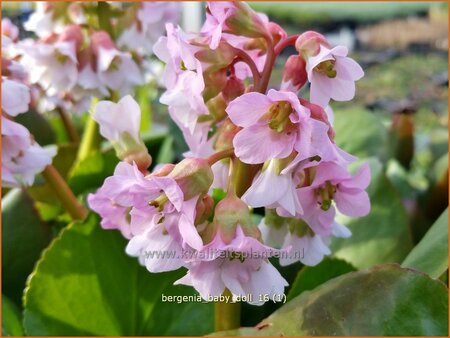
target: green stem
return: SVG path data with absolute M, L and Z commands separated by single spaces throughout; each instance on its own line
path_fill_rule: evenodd
M 77 162 L 81 161 L 85 159 L 92 153 L 99 149 L 101 140 L 98 125 L 89 115 L 86 125 L 85 129 L 79 148 L 77 156 Z
M 234 303 L 226 302 L 215 302 L 215 331 L 221 331 L 235 329 L 240 327 L 240 322 L 241 306 L 239 302 Z M 223 295 L 231 298 L 232 294 L 228 289 L 225 289 Z
M 107 2 L 103 1 L 98 1 L 97 8 L 97 12 L 99 27 L 103 30 L 109 33 L 110 37 L 113 39 L 115 38 L 113 27 L 111 24 L 111 13 L 110 6 Z
M 73 220 L 82 220 L 86 218 L 88 211 L 78 200 L 58 171 L 51 164 L 44 169 L 42 175 L 46 181 L 50 186 L 62 204 Z

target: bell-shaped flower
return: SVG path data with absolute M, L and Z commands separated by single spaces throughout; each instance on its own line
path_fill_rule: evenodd
M 331 99 L 338 101 L 349 101 L 355 96 L 355 82 L 364 76 L 364 72 L 357 62 L 347 56 L 348 52 L 347 48 L 343 46 L 338 46 L 330 49 L 320 44 L 320 50 L 318 54 L 308 58 L 306 68 L 309 82 L 311 83 L 310 96 L 310 101 L 325 108 Z
M 126 47 L 132 50 L 136 50 L 145 55 L 151 54 L 154 45 L 160 36 L 163 35 L 165 28 L 164 23 L 171 23 L 175 24 L 179 21 L 181 9 L 181 4 L 174 2 L 142 2 L 138 4 L 139 8 L 136 12 L 136 17 L 129 27 L 124 30 L 117 41 L 119 47 Z
M 148 153 L 147 149 L 140 137 L 139 133 L 141 118 L 141 112 L 138 104 L 129 94 L 116 103 L 109 101 L 100 101 L 96 106 L 95 111 L 92 117 L 100 125 L 100 132 L 102 136 L 109 140 L 115 149 L 118 157 L 130 163 L 135 162 L 141 170 L 147 169 L 151 163 L 151 157 Z
M 267 38 L 271 37 L 268 26 L 268 21 L 266 17 L 252 10 L 249 5 L 243 2 L 225 1 L 207 1 L 206 20 L 201 30 L 202 33 L 209 37 L 209 44 L 211 49 L 217 49 L 223 33 L 230 33 L 236 35 L 241 35 L 247 37 L 258 38 L 262 37 Z
M 274 159 L 269 161 L 267 165 L 262 170 L 254 179 L 251 186 L 244 194 L 242 198 L 247 204 L 254 208 L 263 207 L 274 209 L 281 207 L 293 216 L 303 213 L 303 209 L 297 195 L 296 190 L 297 183 L 295 181 L 295 177 L 291 171 L 282 175 L 281 171 L 283 168 L 280 160 Z
M 57 41 L 53 43 L 46 43 L 42 42 L 30 43 L 24 42 L 18 47 L 22 52 L 21 62 L 29 74 L 29 79 L 32 84 L 37 83 L 45 90 L 48 95 L 55 95 L 65 91 L 70 91 L 76 84 L 78 75 L 76 51 L 76 41 Z
M 6 112 L 9 116 L 16 116 L 19 114 L 27 112 L 28 110 L 31 98 L 30 95 L 30 89 L 25 85 L 19 82 L 2 77 L 2 111 Z
M 328 152 L 330 150 L 326 146 L 330 143 L 327 133 L 328 127 L 325 123 L 311 118 L 309 109 L 301 105 L 299 100 L 293 92 L 281 92 L 274 90 L 270 90 L 267 95 L 253 92 L 245 94 L 230 102 L 226 110 L 232 122 L 243 128 L 235 137 L 233 142 L 236 154 L 243 162 L 251 164 L 263 163 L 271 159 L 280 159 L 288 157 L 295 149 L 299 154 L 297 160 L 301 160 Z
M 370 203 L 368 195 L 365 190 L 370 182 L 370 168 L 367 163 L 363 164 L 353 177 L 344 167 L 332 162 L 323 162 L 314 167 L 307 169 L 310 182 L 297 189 L 298 197 L 301 202 L 305 212 L 302 217 L 317 234 L 327 236 L 331 234 L 336 226 L 334 221 L 335 215 L 335 206 L 342 213 L 351 217 L 361 217 L 367 215 L 370 210 Z
M 2 182 L 5 187 L 11 187 L 28 186 L 33 184 L 35 175 L 43 171 L 47 165 L 51 164 L 53 158 L 56 154 L 56 147 L 49 147 L 43 148 L 35 142 L 29 132 L 25 127 L 2 116 Z
M 199 293 L 203 299 L 207 300 L 211 297 L 220 296 L 227 287 L 234 297 L 251 297 L 248 302 L 255 305 L 261 305 L 265 302 L 260 295 L 268 295 L 271 300 L 284 294 L 284 289 L 288 284 L 278 271 L 266 258 L 276 255 L 277 250 L 264 245 L 256 239 L 245 235 L 242 229 L 239 225 L 236 229 L 236 237 L 228 244 L 224 243 L 219 234 L 213 240 L 201 250 L 208 259 L 195 261 L 187 264 L 189 270 L 187 274 L 174 283 L 193 286 Z
M 91 34 L 91 47 L 96 57 L 96 71 L 101 82 L 106 86 L 112 90 L 118 91 L 121 93 L 128 93 L 131 89 L 134 86 L 143 84 L 143 77 L 137 64 L 130 53 L 118 50 L 108 34 L 102 31 Z

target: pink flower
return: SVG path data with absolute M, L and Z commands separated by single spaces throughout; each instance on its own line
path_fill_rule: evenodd
M 145 54 L 151 54 L 153 47 L 157 40 L 165 31 L 164 23 L 175 23 L 179 21 L 181 7 L 179 3 L 171 2 L 143 2 L 139 4 L 140 8 L 137 12 L 136 22 L 124 30 L 118 40 L 118 47 L 127 47 Z
M 33 141 L 29 132 L 25 127 L 2 116 L 2 181 L 3 185 L 9 187 L 28 186 L 33 184 L 35 175 L 43 171 L 45 167 L 51 163 L 53 158 L 56 154 L 56 147 L 51 147 L 43 148 Z
M 6 78 L 2 78 L 2 110 L 11 116 L 16 116 L 19 114 L 27 112 L 31 98 L 30 97 L 30 92 L 29 88 L 25 85 L 16 81 L 10 80 Z
M 284 241 L 283 247 L 291 247 L 291 249 L 287 255 L 280 257 L 280 265 L 284 266 L 292 264 L 298 261 L 305 265 L 314 266 L 321 262 L 325 256 L 331 254 L 329 247 L 325 244 L 323 239 L 318 234 L 314 235 L 306 234 L 302 236 L 298 236 L 297 234 L 289 232 Z
M 213 240 L 201 250 L 198 256 L 202 256 L 206 259 L 197 260 L 187 263 L 189 270 L 187 274 L 174 283 L 193 286 L 199 292 L 203 299 L 207 300 L 211 296 L 220 296 L 226 288 L 230 290 L 234 297 L 238 296 L 253 295 L 250 303 L 261 306 L 264 302 L 259 295 L 269 295 L 270 299 L 283 294 L 285 286 L 289 285 L 267 258 L 279 251 L 264 245 L 256 239 L 245 235 L 242 229 L 239 225 L 236 230 L 235 238 L 228 244 L 223 241 L 218 232 Z
M 110 101 L 101 101 L 96 105 L 95 112 L 93 115 L 93 119 L 99 123 L 100 127 L 100 133 L 111 142 L 116 143 L 121 142 L 122 134 L 126 133 L 138 143 L 140 140 L 139 131 L 140 127 L 141 113 L 138 103 L 129 95 L 125 96 L 117 103 Z
M 267 25 L 268 21 L 266 17 L 252 10 L 246 3 L 230 1 L 208 1 L 207 5 L 206 20 L 201 30 L 201 32 L 209 38 L 210 42 L 209 44 L 211 49 L 216 49 L 218 46 L 223 33 L 229 33 L 237 35 L 242 35 L 248 37 L 266 37 L 270 35 Z
M 3 18 L 1 24 L 1 31 L 3 36 L 7 36 L 9 38 L 13 41 L 17 41 L 17 40 L 19 36 L 19 30 L 17 26 L 13 24 L 9 18 Z
M 58 41 L 52 44 L 37 42 L 32 44 L 24 43 L 19 47 L 23 54 L 21 62 L 27 70 L 29 74 L 31 83 L 38 83 L 50 96 L 58 94 L 62 92 L 71 90 L 76 85 L 78 73 L 77 67 L 76 46 L 76 41 Z
M 331 99 L 338 101 L 347 101 L 352 99 L 355 94 L 355 82 L 363 77 L 364 73 L 361 67 L 352 59 L 347 57 L 348 51 L 346 47 L 342 46 L 338 46 L 330 49 L 320 44 L 320 51 L 317 55 L 308 57 L 306 69 L 311 87 L 310 101 L 315 104 L 325 107 Z
M 305 213 L 301 216 L 317 234 L 326 236 L 330 235 L 336 225 L 334 224 L 335 210 L 333 205 L 333 201 L 339 211 L 344 214 L 351 217 L 361 217 L 367 215 L 370 210 L 370 203 L 368 195 L 365 190 L 369 184 L 370 180 L 370 168 L 367 163 L 363 164 L 355 176 L 351 176 L 344 167 L 332 162 L 323 162 L 314 167 L 307 169 L 310 174 L 312 182 L 308 185 L 306 185 L 297 189 L 298 197 L 304 208 Z
M 130 91 L 133 86 L 143 84 L 143 77 L 139 68 L 130 53 L 119 51 L 115 46 L 108 34 L 106 32 L 100 31 L 91 35 L 91 45 L 96 58 L 96 70 L 101 83 L 111 89 L 126 93 Z
M 88 199 L 89 207 L 101 216 L 101 226 L 105 229 L 116 229 L 120 230 L 123 236 L 127 238 L 131 238 L 131 230 L 129 220 L 129 210 L 133 205 L 133 200 L 134 196 L 131 192 L 132 187 L 141 183 L 144 179 L 144 175 L 134 166 L 121 161 L 116 167 L 113 176 L 109 177 L 104 181 L 103 186 L 99 188 L 95 194 L 89 194 Z
M 47 37 L 53 33 L 59 33 L 63 29 L 64 25 L 63 21 L 61 19 L 54 20 L 55 15 L 54 8 L 57 4 L 52 4 L 48 2 L 40 1 L 35 3 L 35 10 L 30 16 L 28 20 L 24 23 L 24 27 L 27 31 L 31 31 L 35 33 L 38 37 L 43 38 Z
M 276 160 L 269 160 L 267 168 L 263 169 L 261 173 L 256 176 L 252 184 L 242 197 L 242 200 L 246 202 L 249 206 L 255 207 L 263 207 L 275 209 L 280 207 L 287 211 L 290 215 L 294 216 L 298 214 L 303 214 L 303 209 L 296 193 L 296 187 L 298 183 L 295 182 L 295 177 L 291 174 L 293 173 L 281 174 L 280 162 Z
M 325 146 L 331 143 L 327 135 L 328 127 L 325 123 L 310 118 L 310 111 L 305 107 L 301 105 L 296 95 L 291 92 L 279 92 L 271 89 L 267 95 L 253 92 L 245 94 L 230 102 L 226 110 L 233 123 L 244 128 L 236 136 L 233 142 L 236 154 L 243 162 L 251 164 L 262 163 L 271 159 L 280 159 L 288 157 L 295 149 L 299 154 L 298 160 L 304 159 L 318 155 L 323 155 L 330 150 Z

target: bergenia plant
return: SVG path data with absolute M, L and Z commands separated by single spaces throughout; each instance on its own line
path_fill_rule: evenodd
M 363 76 L 363 70 L 348 54 L 345 46 L 333 46 L 319 33 L 310 31 L 290 36 L 278 25 L 242 2 L 207 2 L 205 22 L 200 33 L 184 32 L 181 27 L 167 22 L 166 34 L 153 45 L 153 53 L 166 64 L 162 78 L 165 90 L 159 101 L 168 107 L 170 116 L 182 132 L 189 149 L 181 163 L 159 164 L 150 171 L 151 157 L 139 136 L 140 108 L 132 96 L 123 96 L 118 102 L 102 101 L 97 104 L 92 118 L 100 124 L 100 133 L 111 142 L 121 160 L 112 176 L 106 179 L 100 189 L 87 197 L 90 208 L 100 215 L 102 228 L 119 230 L 128 241 L 126 253 L 137 258 L 150 273 L 157 273 L 186 267 L 187 273 L 173 283 L 193 286 L 205 301 L 226 294 L 259 306 L 269 299 L 283 299 L 284 288 L 289 284 L 268 258 L 276 256 L 282 266 L 300 261 L 306 265 L 316 265 L 331 252 L 329 245 L 332 237 L 349 237 L 352 232 L 336 221 L 337 211 L 352 218 L 366 216 L 371 208 L 366 190 L 370 182 L 370 167 L 363 163 L 355 173 L 347 168 L 356 158 L 339 148 L 334 141 L 333 116 L 329 103 L 333 101 L 349 101 L 355 96 L 355 82 Z M 106 37 L 96 39 L 92 57 L 98 57 L 97 72 L 108 71 L 116 58 L 124 58 Z M 284 65 L 282 83 L 269 82 L 278 56 L 287 46 L 295 46 L 296 54 L 290 56 Z M 166 259 L 148 255 L 152 250 L 176 253 Z M 144 30 L 136 39 L 151 41 L 151 32 Z M 257 223 L 252 215 L 257 210 L 264 210 L 265 216 Z M 299 90 L 310 84 L 310 96 L 300 97 Z M 226 304 L 219 304 L 220 316 L 234 316 L 225 310 Z M 123 35 L 136 34 L 136 26 L 132 26 Z M 220 198 L 214 198 L 214 191 L 224 191 Z M 107 79 L 106 74 L 99 73 L 99 81 Z M 115 84 L 111 77 L 104 85 Z M 125 58 L 117 66 L 127 64 Z M 132 72 L 125 78 L 133 79 Z M 145 17 L 144 10 L 137 15 Z

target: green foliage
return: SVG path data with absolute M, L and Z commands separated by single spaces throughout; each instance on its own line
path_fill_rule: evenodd
M 334 127 L 336 134 L 335 143 L 346 151 L 355 156 L 363 158 L 374 156 L 381 158 L 385 158 L 385 148 L 383 147 L 386 143 L 387 137 L 387 133 L 386 129 L 377 117 L 372 113 L 364 109 L 354 109 L 350 110 L 335 111 L 335 122 Z
M 216 333 L 216 335 L 315 336 L 407 336 L 430 335 L 443 336 L 448 334 L 448 290 L 444 284 L 425 275 L 408 269 L 403 269 L 396 265 L 381 265 L 368 270 L 349 273 L 333 279 L 313 290 L 304 292 L 279 309 L 256 327 Z
M 162 302 L 162 294 L 174 296 L 193 295 L 193 289 L 185 286 L 172 286 L 173 282 L 183 275 L 183 270 L 168 273 L 152 274 L 139 265 L 136 258 L 128 257 L 124 252 L 126 241 L 117 231 L 106 231 L 100 228 L 97 217 L 91 215 L 85 223 L 75 223 L 66 228 L 44 253 L 29 281 L 25 296 L 24 326 L 27 335 L 201 335 L 212 331 L 212 305 L 193 302 L 184 302 L 179 304 L 171 302 Z
M 2 295 L 2 336 L 23 336 L 24 334 L 22 326 L 21 314 L 17 306 L 10 300 L 4 295 Z
M 39 257 L 41 252 L 50 242 L 51 236 L 48 226 L 39 219 L 38 214 L 29 195 L 24 191 L 20 189 L 12 189 L 2 200 L 2 290 L 3 294 L 10 298 L 17 306 L 21 307 L 21 299 L 26 280 L 28 276 L 32 271 L 35 264 Z
M 368 216 L 360 218 L 351 218 L 341 215 L 337 216 L 337 221 L 347 226 L 352 232 L 351 238 L 333 238 L 331 247 L 333 254 L 337 257 L 345 260 L 360 269 L 367 268 L 379 263 L 401 263 L 408 253 L 412 248 L 412 243 L 411 236 L 409 232 L 409 221 L 400 197 L 398 193 L 381 169 L 381 164 L 376 160 L 372 159 L 370 162 L 372 176 L 372 180 L 367 190 L 371 201 L 371 210 Z
M 311 290 L 329 280 L 349 272 L 356 271 L 356 269 L 350 264 L 342 260 L 334 258 L 326 257 L 322 262 L 315 266 L 304 266 L 298 274 L 287 296 L 288 302 L 305 291 Z
M 423 238 L 409 254 L 403 262 L 402 266 L 419 270 L 428 274 L 434 278 L 440 277 L 448 268 L 448 209 L 439 217 L 439 218 L 429 230 Z
M 112 152 L 108 152 L 104 154 L 98 152 L 94 152 L 84 159 L 76 163 L 69 173 L 69 178 L 68 183 L 74 193 L 79 194 L 97 188 L 102 185 L 105 178 L 113 174 L 115 166 L 118 162 L 116 155 Z

